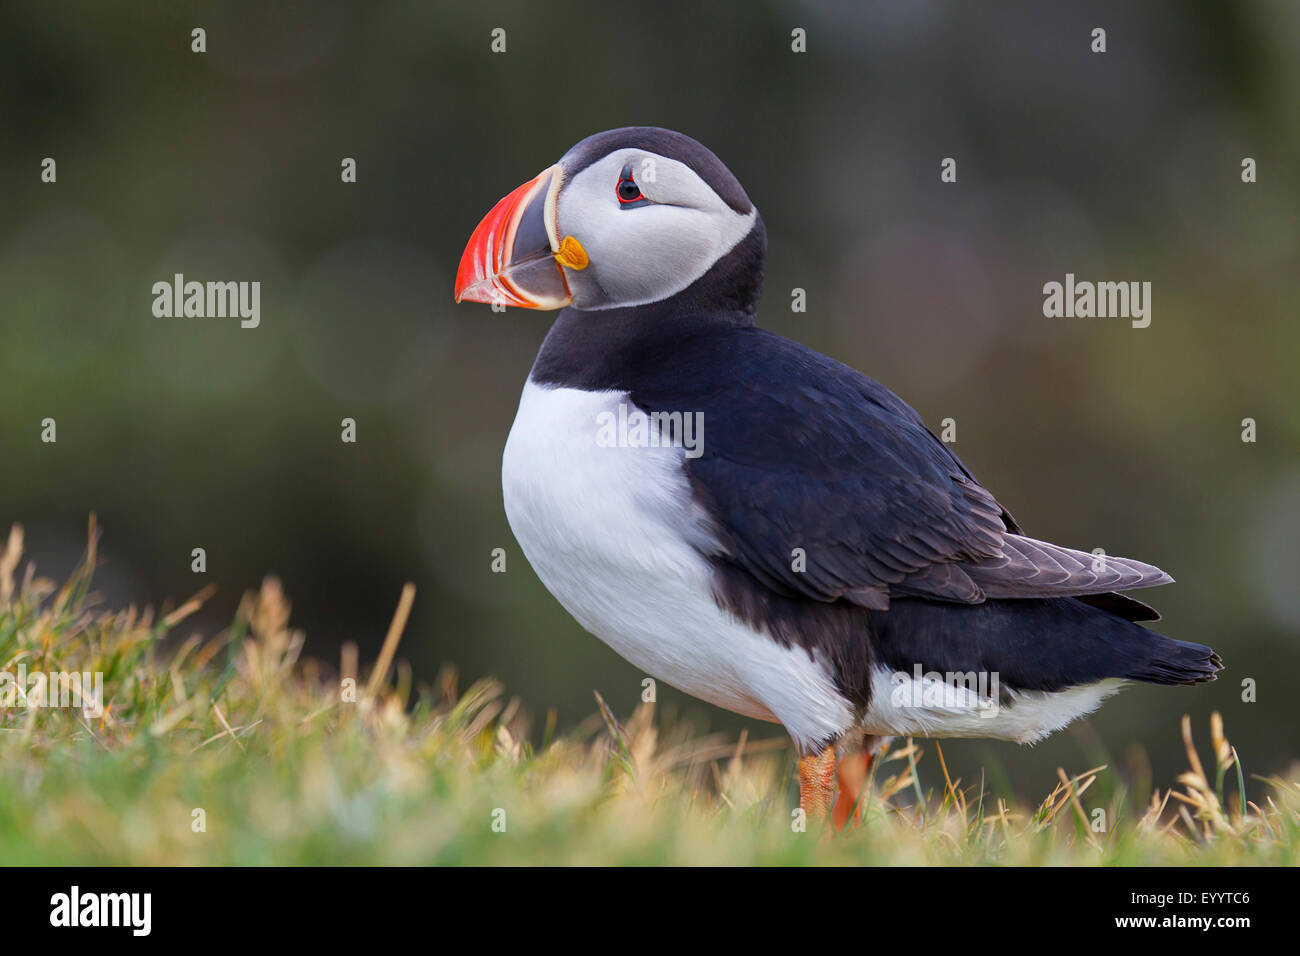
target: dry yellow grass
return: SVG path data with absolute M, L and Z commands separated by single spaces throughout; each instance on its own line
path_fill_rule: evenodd
M 1129 807 L 1120 787 L 1106 801 L 1093 799 L 1111 770 L 1062 771 L 1039 806 L 1016 806 L 950 779 L 939 745 L 904 740 L 878 760 L 860 826 L 839 835 L 796 827 L 792 753 L 784 738 L 753 741 L 661 727 L 650 704 L 621 720 L 599 699 L 593 716 L 569 734 L 535 741 L 521 703 L 489 679 L 460 690 L 450 669 L 430 687 L 417 689 L 397 652 L 415 589 L 404 589 L 376 666 L 363 673 L 354 647 L 345 648 L 338 671 L 300 657 L 305 637 L 290 626 L 290 603 L 274 577 L 245 598 L 231 627 L 218 635 L 177 640 L 174 631 L 205 597 L 201 593 L 160 618 L 147 611 L 97 609 L 90 588 L 98 536 L 93 523 L 86 561 L 60 588 L 21 564 L 22 533 L 15 527 L 0 558 L 0 670 L 101 672 L 104 709 L 94 717 L 75 709 L 18 705 L 0 713 L 0 839 L 10 863 L 143 864 L 439 864 L 600 863 L 683 864 L 1295 864 L 1300 846 L 1300 781 L 1268 780 L 1262 804 L 1242 803 L 1245 776 L 1217 714 L 1209 727 L 1210 760 L 1202 763 L 1186 718 L 1181 731 L 1189 769 L 1144 807 Z

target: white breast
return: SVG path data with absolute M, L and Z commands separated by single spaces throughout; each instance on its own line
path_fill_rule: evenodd
M 683 450 L 675 447 L 603 447 L 597 439 L 601 412 L 617 414 L 626 393 L 544 387 L 528 382 L 503 455 L 503 489 L 506 512 L 516 538 L 542 582 L 578 622 L 647 674 L 711 703 L 755 718 L 780 721 L 800 745 L 809 746 L 843 732 L 852 722 L 851 706 L 835 689 L 825 669 L 803 649 L 786 648 L 719 609 L 710 594 L 710 567 L 700 553 L 711 541 L 682 469 Z

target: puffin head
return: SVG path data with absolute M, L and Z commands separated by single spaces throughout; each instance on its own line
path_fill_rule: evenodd
M 540 309 L 575 308 L 593 311 L 644 305 L 664 300 L 690 289 L 751 311 L 762 279 L 765 235 L 760 217 L 735 177 L 712 152 L 686 135 L 656 127 L 629 127 L 599 133 L 579 142 L 556 163 L 500 200 L 474 230 L 460 262 L 455 283 L 455 299 Z

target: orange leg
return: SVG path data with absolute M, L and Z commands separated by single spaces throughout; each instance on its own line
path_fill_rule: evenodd
M 798 767 L 800 782 L 800 804 L 810 822 L 824 820 L 830 811 L 836 764 L 834 748 L 829 745 L 822 753 L 801 757 L 798 762 Z
M 859 799 L 869 777 L 873 756 L 869 749 L 862 752 L 846 754 L 839 760 L 838 773 L 839 788 L 833 810 L 832 819 L 836 831 L 840 831 L 850 822 L 856 824 L 860 819 L 861 809 Z

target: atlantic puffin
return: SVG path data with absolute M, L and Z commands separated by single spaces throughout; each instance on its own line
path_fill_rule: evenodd
M 801 808 L 812 818 L 829 814 L 840 750 L 839 823 L 863 778 L 847 764 L 891 736 L 980 737 L 1033 743 L 1095 709 L 1128 680 L 1171 685 L 1213 681 L 1222 661 L 1210 647 L 1166 637 L 1136 623 L 1159 619 L 1151 607 L 1119 592 L 1171 583 L 1171 576 L 1148 563 L 1071 549 L 1032 538 L 900 397 L 858 371 L 755 324 L 767 253 L 764 221 L 734 175 L 710 150 L 686 135 L 657 127 L 628 127 L 592 135 L 495 205 L 473 232 L 456 271 L 455 300 L 560 311 L 531 369 L 503 454 L 504 507 L 517 542 L 545 586 L 580 624 L 645 673 L 718 707 L 785 726 L 797 750 Z

